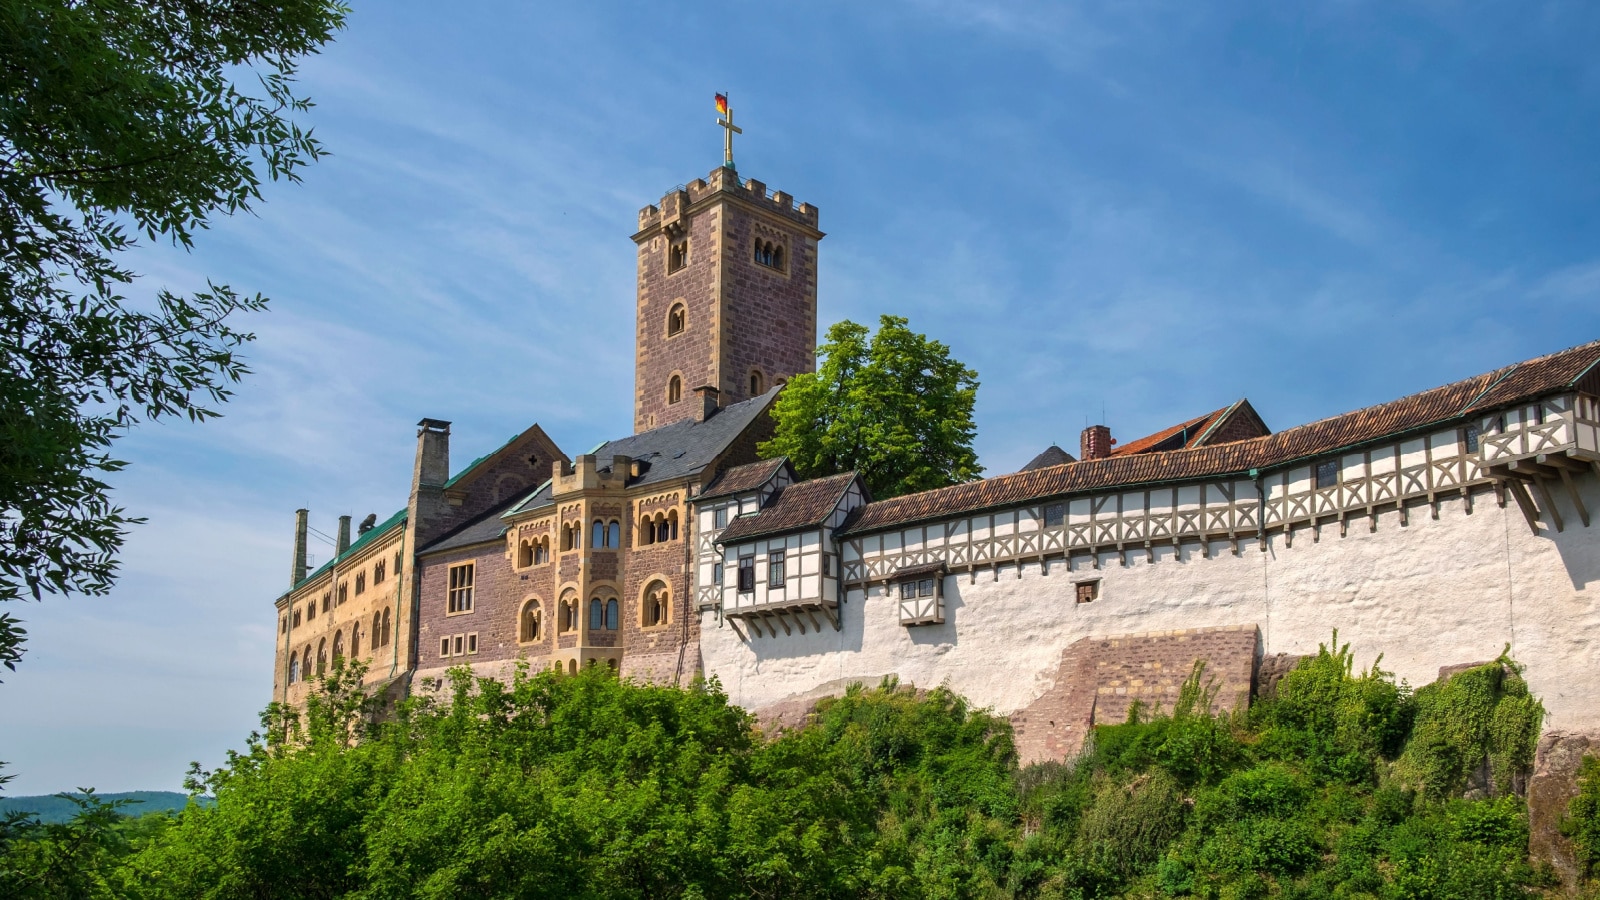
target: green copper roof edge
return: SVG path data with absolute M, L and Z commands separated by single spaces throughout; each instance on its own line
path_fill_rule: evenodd
M 548 479 L 511 507 L 505 512 L 500 515 L 502 519 L 510 517 L 522 511 L 525 505 L 546 488 L 553 483 L 553 479 Z
M 378 524 L 363 534 L 344 552 L 320 566 L 292 588 L 290 592 L 302 585 L 316 578 L 359 551 L 385 533 L 406 520 L 408 508 L 402 508 L 382 523 Z

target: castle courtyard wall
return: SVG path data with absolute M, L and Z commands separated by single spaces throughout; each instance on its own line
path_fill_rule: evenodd
M 1237 556 L 1228 541 L 1211 541 L 1207 559 L 1198 541 L 1152 547 L 1150 562 L 1143 548 L 1099 553 L 1098 569 L 1087 556 L 965 570 L 946 576 L 946 619 L 941 625 L 900 626 L 896 601 L 881 585 L 849 591 L 841 609 L 842 629 L 744 640 L 712 611 L 702 613 L 701 643 L 707 674 L 718 677 L 734 703 L 757 710 L 826 682 L 874 681 L 891 674 L 923 688 L 946 684 L 976 704 L 1010 716 L 1056 688 L 1064 651 L 1081 638 L 1254 625 L 1264 654 L 1311 654 L 1338 629 L 1340 642 L 1350 642 L 1358 666 L 1369 666 L 1382 654 L 1382 667 L 1415 687 L 1432 682 L 1441 666 L 1492 659 L 1509 645 L 1548 710 L 1547 728 L 1600 729 L 1600 524 L 1582 526 L 1569 498 L 1557 499 L 1567 529 L 1533 535 L 1514 504 L 1499 505 L 1493 490 L 1480 487 L 1473 493 L 1470 515 L 1461 496 L 1440 497 L 1437 520 L 1426 503 L 1411 503 L 1406 520 L 1394 509 L 1379 513 L 1372 531 L 1365 516 L 1351 521 L 1345 537 L 1337 524 L 1323 524 L 1319 540 L 1302 527 L 1288 547 L 1281 532 L 1269 535 L 1264 553 L 1255 537 L 1240 538 Z M 1600 511 L 1600 483 L 1589 474 L 1576 480 L 1587 508 Z M 1100 578 L 1098 599 L 1077 603 L 1075 581 Z

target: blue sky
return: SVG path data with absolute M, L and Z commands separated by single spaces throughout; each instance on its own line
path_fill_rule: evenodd
M 293 509 L 306 505 L 323 532 L 342 514 L 383 516 L 404 504 L 419 417 L 452 419 L 457 466 L 537 421 L 570 453 L 631 430 L 633 228 L 637 209 L 721 163 L 712 92 L 729 90 L 744 134 L 736 149 L 740 172 L 821 208 L 821 323 L 902 314 L 980 372 L 978 451 L 989 473 L 1010 472 L 1054 440 L 1073 450 L 1086 418 L 1102 418 L 1126 440 L 1247 396 L 1274 429 L 1344 412 L 1600 336 L 1600 7 L 1581 3 L 1116 3 L 564 4 L 384 2 L 358 2 L 347 31 L 303 72 L 316 130 L 333 152 L 297 186 L 274 185 L 256 215 L 218 222 L 190 254 L 155 247 L 139 254 L 147 286 L 193 287 L 209 277 L 273 297 L 272 311 L 251 320 L 255 372 L 217 423 L 143 426 L 123 441 L 119 500 L 150 521 L 130 538 L 122 583 L 109 598 L 59 598 L 20 608 L 34 639 L 21 669 L 0 683 L 0 758 L 17 777 L 8 793 L 177 788 L 189 759 L 212 765 L 241 743 L 269 698 L 275 598 L 287 582 Z

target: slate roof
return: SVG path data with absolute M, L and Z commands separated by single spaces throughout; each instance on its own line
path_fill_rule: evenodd
M 735 467 L 723 471 L 696 499 L 700 501 L 755 490 L 775 476 L 780 469 L 787 464 L 787 457 L 780 456 L 774 459 L 764 460 Z
M 644 464 L 641 474 L 628 480 L 628 487 L 667 481 L 699 473 L 712 463 L 764 413 L 782 386 L 778 386 L 759 396 L 722 408 L 707 421 L 684 420 L 599 445 L 592 453 L 603 466 L 608 465 L 612 457 L 621 455 Z M 514 514 L 537 508 L 528 504 L 537 500 L 531 494 L 524 503 L 512 507 L 506 514 Z
M 1052 445 L 1037 455 L 1024 466 L 1020 471 L 1025 472 L 1076 461 L 1075 458 L 1057 445 Z
M 501 517 L 512 507 L 543 494 L 548 499 L 549 481 L 531 495 L 520 495 L 509 498 L 482 514 L 420 549 L 419 554 L 432 554 L 488 542 L 497 541 L 504 536 L 507 526 Z
M 1578 386 L 1600 386 L 1600 340 L 1385 403 L 1256 438 L 1214 445 L 1161 452 L 1127 454 L 1022 472 L 879 501 L 856 510 L 840 532 L 861 533 L 1078 492 L 1248 473 L 1252 469 L 1267 469 L 1462 419 L 1469 415 Z
M 779 490 L 759 513 L 736 517 L 716 538 L 719 543 L 734 543 L 821 525 L 834 510 L 840 499 L 856 476 L 853 471 L 789 485 Z

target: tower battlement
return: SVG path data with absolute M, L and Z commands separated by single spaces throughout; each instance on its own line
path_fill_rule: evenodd
M 722 166 L 711 171 L 706 179 L 699 179 L 667 193 L 658 204 L 644 207 L 639 211 L 639 233 L 634 238 L 642 238 L 657 227 L 672 225 L 692 206 L 719 194 L 729 195 L 758 208 L 775 213 L 815 231 L 819 221 L 818 208 L 808 203 L 796 203 L 791 195 L 781 191 L 769 191 L 764 183 L 755 179 L 740 180 L 734 170 Z

